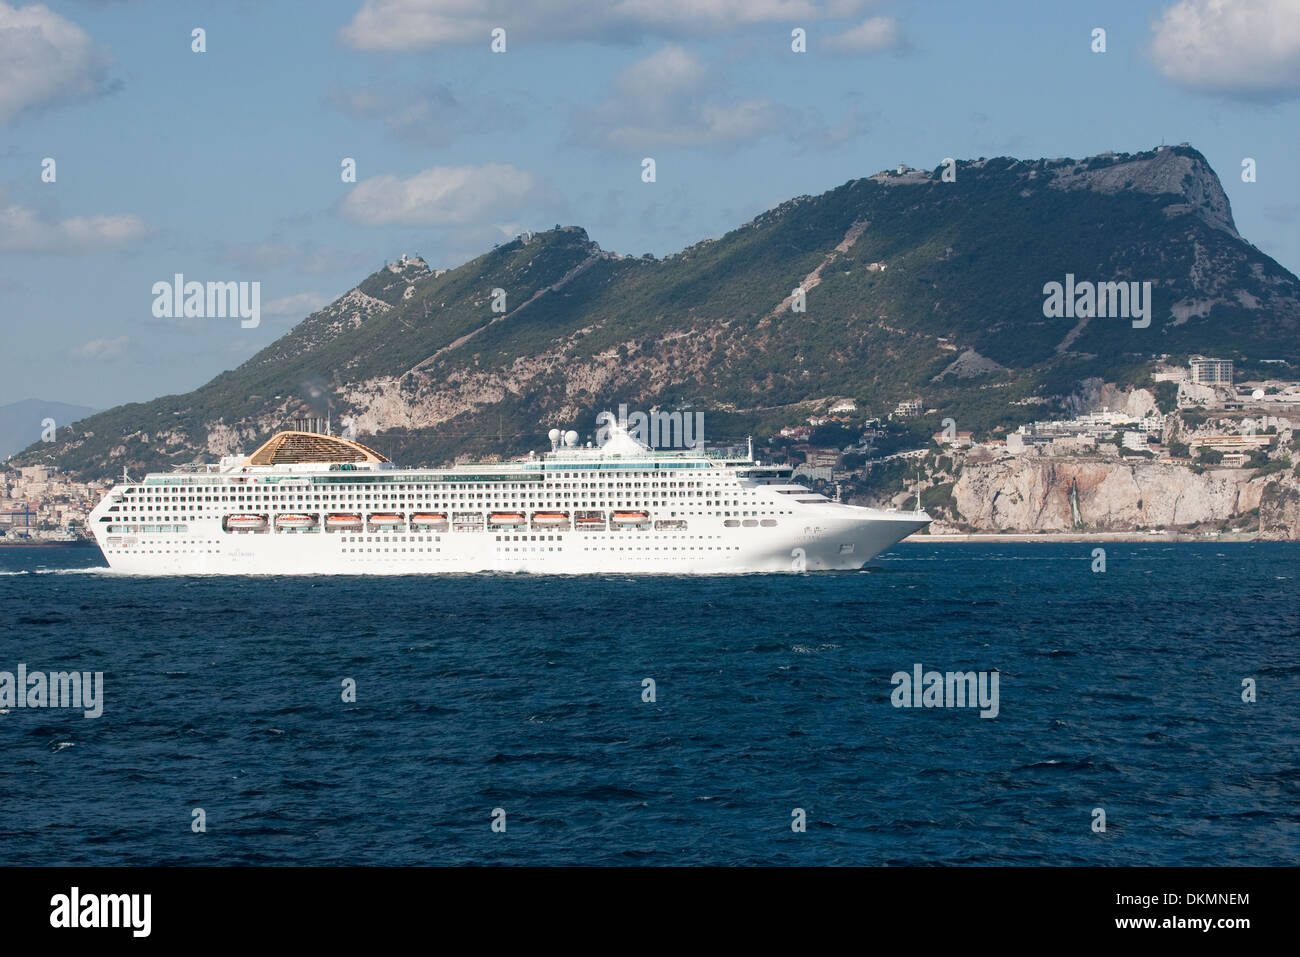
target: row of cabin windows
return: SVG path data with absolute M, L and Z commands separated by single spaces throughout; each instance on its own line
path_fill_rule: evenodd
M 394 483 L 389 487 L 398 492 L 445 492 L 454 489 L 466 489 L 475 491 L 565 488 L 688 488 L 719 487 L 723 485 L 734 485 L 734 476 L 731 482 L 716 479 L 709 481 L 666 480 L 650 481 L 598 481 L 592 480 L 577 482 L 552 481 L 537 483 L 505 482 L 483 483 L 445 483 L 423 484 Z M 127 489 L 126 495 L 140 495 L 143 490 L 144 497 L 170 501 L 197 501 L 200 495 L 161 495 L 149 495 L 153 490 L 146 486 Z M 195 492 L 211 494 L 248 487 L 228 484 L 192 486 Z M 374 482 L 361 485 L 347 485 L 337 486 L 342 492 L 376 491 Z M 653 478 L 652 473 L 631 473 L 628 477 Z M 564 473 L 562 478 L 579 478 L 580 476 Z

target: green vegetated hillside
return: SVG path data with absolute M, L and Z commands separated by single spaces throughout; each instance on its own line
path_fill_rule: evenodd
M 254 357 L 190 393 L 110 409 L 59 432 L 59 441 L 27 449 L 22 461 L 51 461 L 84 476 L 154 468 L 253 447 L 296 414 L 331 412 L 336 424 L 351 416 L 359 438 L 405 464 L 438 464 L 461 454 L 511 454 L 540 446 L 553 424 L 593 432 L 598 410 L 690 406 L 705 412 L 708 439 L 735 439 L 798 421 L 827 396 L 851 397 L 876 416 L 914 395 L 974 431 L 1025 419 L 1020 398 L 1069 394 L 1085 378 L 1135 382 L 1154 355 L 1205 352 L 1250 362 L 1278 358 L 1300 364 L 1300 280 L 1237 235 L 1220 182 L 1198 151 L 1176 146 L 1141 154 L 1026 161 L 1004 158 L 958 163 L 955 182 L 943 182 L 941 169 L 895 171 L 852 181 L 819 196 L 795 198 L 721 237 L 660 260 L 609 255 L 574 226 L 516 239 L 454 270 L 434 274 L 417 258 L 387 266 Z M 1043 286 L 1069 273 L 1079 281 L 1151 281 L 1153 306 L 1149 329 L 1119 318 L 1045 319 Z M 794 311 L 787 300 L 797 286 L 805 288 L 806 312 Z M 494 289 L 505 291 L 506 312 L 492 311 Z

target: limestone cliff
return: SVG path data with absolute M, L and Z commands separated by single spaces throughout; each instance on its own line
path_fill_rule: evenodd
M 1260 539 L 1300 541 L 1300 485 L 1275 483 L 1266 487 L 1260 501 Z
M 1251 469 L 1195 472 L 1185 466 L 1168 464 L 1038 459 L 1014 460 L 967 465 L 952 490 L 960 520 L 983 531 L 1065 531 L 1075 528 L 1069 495 L 1077 482 L 1079 515 L 1084 529 L 1122 532 L 1139 527 L 1168 527 L 1248 521 L 1248 513 L 1260 508 L 1263 537 L 1291 539 L 1300 537 L 1300 488 L 1294 480 L 1273 475 L 1256 479 Z

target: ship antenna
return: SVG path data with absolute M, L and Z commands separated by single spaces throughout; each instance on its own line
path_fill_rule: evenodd
M 921 512 L 921 490 L 920 486 L 921 482 L 921 471 L 918 467 L 917 478 L 917 487 L 916 512 Z

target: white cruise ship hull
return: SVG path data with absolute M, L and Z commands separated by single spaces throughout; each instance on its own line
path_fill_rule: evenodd
M 373 450 L 347 440 L 309 432 L 280 432 L 251 456 L 212 466 L 193 466 L 115 486 L 89 516 L 88 523 L 112 570 L 139 575 L 269 575 L 499 573 L 576 574 L 711 574 L 857 570 L 881 552 L 931 521 L 926 513 L 889 511 L 841 504 L 790 480 L 791 469 L 697 451 L 653 451 L 621 431 L 603 447 L 556 449 L 544 456 L 509 462 L 467 464 L 448 469 L 399 469 Z
M 841 506 L 845 514 L 792 531 L 784 528 L 707 528 L 673 531 L 629 528 L 615 531 L 519 532 L 394 532 L 387 534 L 225 533 L 217 522 L 205 533 L 197 528 L 183 536 L 157 536 L 129 545 L 100 543 L 109 565 L 116 572 L 143 575 L 270 575 L 494 573 L 573 574 L 740 574 L 860 569 L 878 554 L 929 523 L 928 517 Z

